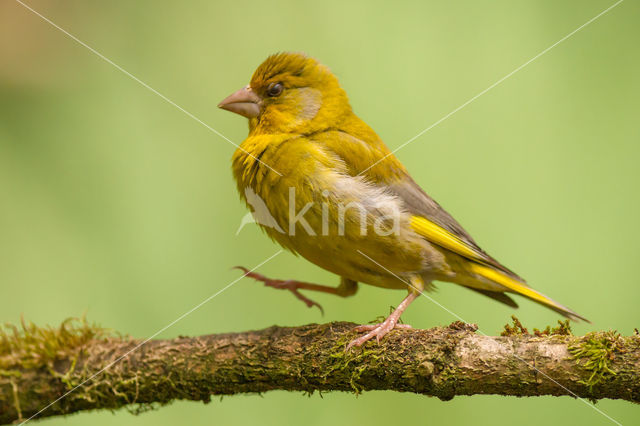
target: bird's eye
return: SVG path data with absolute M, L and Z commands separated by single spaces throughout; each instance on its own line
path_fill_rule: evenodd
M 270 97 L 276 97 L 280 95 L 282 93 L 283 89 L 283 85 L 280 83 L 272 83 L 268 86 L 266 94 Z

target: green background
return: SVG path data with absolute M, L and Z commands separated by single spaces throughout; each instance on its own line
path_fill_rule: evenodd
M 255 266 L 279 250 L 254 224 L 235 234 L 246 209 L 238 198 L 229 168 L 233 146 L 12 0 L 0 4 L 0 321 L 18 322 L 20 315 L 39 324 L 54 324 L 87 311 L 89 320 L 137 337 L 148 337 L 238 277 L 233 265 Z M 575 324 L 575 333 L 612 328 L 629 335 L 638 322 L 640 236 L 639 215 L 640 9 L 636 1 L 626 1 L 396 153 L 418 182 L 471 232 L 480 245 L 539 289 L 591 319 L 594 325 Z M 256 66 L 271 53 L 288 50 L 304 51 L 328 65 L 339 76 L 355 110 L 394 149 L 608 7 L 613 1 L 390 2 L 300 1 L 237 2 L 30 1 L 31 6 L 238 144 L 247 134 L 247 120 L 215 107 L 222 98 L 246 84 Z M 42 425 L 121 424 L 350 424 L 607 424 L 611 421 L 583 402 L 570 398 L 458 397 L 449 402 L 417 395 L 381 392 L 303 396 L 297 393 L 273 392 L 264 395 L 234 396 L 207 405 L 184 401 L 135 417 L 125 411 L 88 413 L 43 421 Z M 326 307 L 324 317 L 285 294 L 244 279 L 158 336 L 164 338 L 338 320 L 365 322 L 385 313 L 405 295 L 401 292 L 363 286 L 353 299 L 312 295 Z M 455 285 L 443 283 L 432 297 L 467 321 L 478 323 L 482 332 L 497 335 L 513 311 Z M 282 253 L 258 270 L 268 275 L 337 285 L 338 278 L 288 253 Z M 404 315 L 405 322 L 424 328 L 450 323 L 456 318 L 422 297 Z M 522 298 L 518 315 L 529 328 L 554 324 L 558 315 Z M 639 421 L 640 408 L 621 401 L 602 401 L 595 406 L 624 425 Z

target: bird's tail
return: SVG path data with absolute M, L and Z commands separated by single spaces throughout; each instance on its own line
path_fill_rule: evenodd
M 590 321 L 571 310 L 532 288 L 512 277 L 502 272 L 487 266 L 476 263 L 471 263 L 471 271 L 474 273 L 503 286 L 511 292 L 520 294 L 561 314 L 564 316 L 573 320 L 581 320 L 586 322 Z

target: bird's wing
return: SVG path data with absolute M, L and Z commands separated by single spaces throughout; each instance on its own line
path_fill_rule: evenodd
M 341 159 L 349 172 L 354 175 L 362 176 L 368 181 L 392 193 L 404 201 L 406 210 L 412 214 L 411 225 L 415 232 L 434 244 L 469 259 L 470 272 L 501 285 L 508 291 L 523 295 L 572 319 L 587 320 L 571 310 L 529 287 L 523 279 L 483 251 L 458 222 L 416 184 L 402 165 L 368 126 L 359 122 L 359 135 L 342 130 L 332 130 L 316 134 L 312 141 L 320 144 Z M 516 304 L 507 297 L 501 297 L 497 292 L 479 291 L 509 306 Z
M 458 222 L 416 184 L 403 166 L 372 130 L 358 119 L 354 128 L 360 132 L 332 129 L 314 134 L 310 139 L 313 143 L 317 143 L 341 159 L 350 173 L 364 177 L 368 181 L 389 191 L 403 200 L 405 207 L 413 216 L 412 224 L 416 232 L 435 244 L 475 261 L 492 266 L 523 282 L 521 278 L 484 252 Z
M 473 239 L 452 216 L 430 197 L 407 175 L 405 179 L 387 184 L 389 190 L 402 199 L 408 211 L 413 214 L 411 224 L 415 231 L 433 243 L 476 262 L 494 267 L 502 271 L 524 283 L 525 281 L 486 253 L 477 245 Z
M 524 280 L 498 262 L 483 251 L 454 219 L 422 190 L 408 175 L 404 182 L 389 185 L 392 192 L 404 200 L 408 209 L 413 215 L 411 219 L 411 226 L 420 235 L 435 244 L 471 260 L 468 265 L 470 272 L 501 285 L 508 291 L 523 295 L 542 305 L 546 306 L 567 317 L 576 320 L 589 321 L 583 317 L 545 295 L 529 287 Z M 491 291 L 482 293 L 509 305 L 509 300 L 495 296 Z

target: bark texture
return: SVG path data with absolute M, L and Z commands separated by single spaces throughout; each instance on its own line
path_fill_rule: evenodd
M 301 392 L 388 390 L 418 393 L 448 400 L 457 395 L 492 394 L 521 396 L 560 395 L 579 396 L 593 400 L 609 398 L 640 402 L 640 335 L 623 337 L 613 332 L 598 332 L 579 337 L 568 335 L 529 335 L 513 328 L 510 336 L 493 337 L 477 335 L 475 326 L 462 323 L 425 330 L 395 330 L 382 340 L 345 352 L 345 346 L 355 335 L 352 330 L 355 324 L 341 322 L 297 327 L 270 327 L 265 330 L 149 341 L 133 351 L 142 341 L 128 338 L 98 337 L 76 340 L 67 348 L 62 338 L 50 355 L 16 354 L 19 344 L 5 345 L 4 352 L 0 351 L 0 423 L 65 414 L 92 409 L 114 409 L 135 404 L 139 408 L 151 403 L 163 404 L 178 399 L 208 402 L 212 395 L 231 395 L 239 393 L 258 393 L 276 389 Z M 82 383 L 79 387 L 37 415 L 41 409 Z

